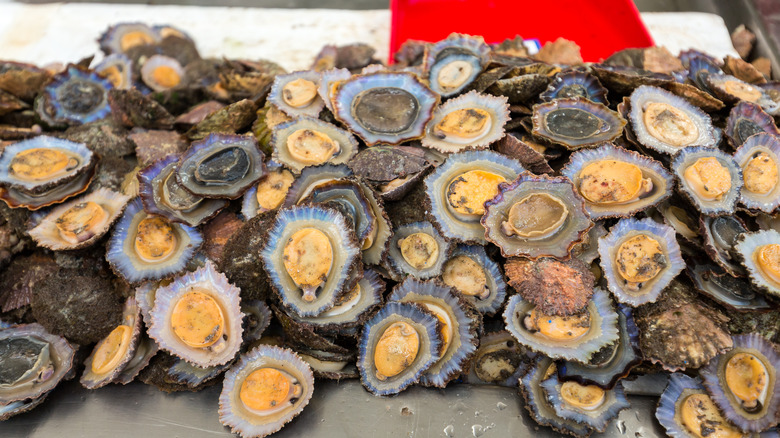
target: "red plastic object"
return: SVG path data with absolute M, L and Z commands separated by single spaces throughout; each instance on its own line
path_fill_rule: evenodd
M 519 35 L 525 39 L 538 39 L 541 44 L 562 37 L 575 42 L 580 46 L 583 59 L 587 62 L 596 62 L 622 49 L 653 46 L 653 40 L 644 25 L 632 0 L 537 0 L 533 1 L 513 0 L 391 0 L 392 20 L 390 49 L 391 57 L 404 41 L 412 39 L 434 42 L 445 38 L 452 32 L 483 36 L 488 43 L 496 43 Z

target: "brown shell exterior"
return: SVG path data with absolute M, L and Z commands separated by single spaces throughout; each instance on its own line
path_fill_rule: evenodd
M 545 314 L 560 315 L 570 315 L 582 311 L 587 305 L 593 293 L 595 278 L 587 265 L 579 260 L 574 258 L 564 262 L 551 258 L 543 258 L 535 260 L 530 260 L 519 258 L 513 258 L 508 260 L 504 267 L 509 285 L 517 291 L 524 299 L 533 303 Z
M 524 167 L 535 174 L 554 174 L 554 170 L 549 165 L 544 155 L 538 152 L 525 142 L 511 134 L 507 134 L 493 145 L 495 150 L 498 152 L 520 161 Z

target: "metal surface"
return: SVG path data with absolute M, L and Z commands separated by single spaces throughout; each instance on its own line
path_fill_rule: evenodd
M 274 438 L 326 437 L 352 438 L 443 437 L 529 437 L 543 438 L 559 436 L 548 428 L 538 426 L 527 414 L 521 397 L 513 388 L 467 385 L 455 385 L 443 390 L 414 387 L 397 396 L 388 398 L 376 397 L 364 390 L 358 381 L 318 382 L 312 400 L 300 416 L 276 434 Z M 75 380 L 62 385 L 36 410 L 0 423 L 0 434 L 3 438 L 100 437 L 128 438 L 197 437 L 236 437 L 219 423 L 217 409 L 221 384 L 196 393 L 165 394 L 152 387 L 138 383 L 122 386 L 113 385 L 92 391 L 82 389 Z M 631 396 L 631 410 L 624 410 L 604 433 L 593 437 L 647 438 L 663 437 L 664 433 L 654 419 L 656 397 Z

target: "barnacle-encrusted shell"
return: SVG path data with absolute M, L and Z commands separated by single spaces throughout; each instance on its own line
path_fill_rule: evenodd
M 765 133 L 758 133 L 748 138 L 737 150 L 734 154 L 734 159 L 742 170 L 743 184 L 740 195 L 740 202 L 749 209 L 755 209 L 771 214 L 780 204 L 780 139 L 776 136 Z
M 674 373 L 670 375 L 668 386 L 661 395 L 655 415 L 661 425 L 665 428 L 667 435 L 673 438 L 701 438 L 709 436 L 728 437 L 738 437 L 743 436 L 734 426 L 724 419 L 705 390 L 699 379 L 695 379 L 681 373 Z
M 707 215 L 726 214 L 733 212 L 739 199 L 743 183 L 742 171 L 736 162 L 732 157 L 716 148 L 693 146 L 680 150 L 674 158 L 671 164 L 671 168 L 678 178 L 679 183 L 678 188 L 700 212 Z
M 148 280 L 157 280 L 177 274 L 183 270 L 202 243 L 202 237 L 196 229 L 182 224 L 172 223 L 163 217 L 147 214 L 143 209 L 139 198 L 128 204 L 122 217 L 115 227 L 107 246 L 106 259 L 115 271 L 128 281 L 132 283 Z
M 621 135 L 626 122 L 621 116 L 604 105 L 581 98 L 564 98 L 533 106 L 533 134 L 551 142 L 562 145 L 571 150 L 593 146 L 601 143 L 613 141 Z
M 665 154 L 674 155 L 682 148 L 693 145 L 711 148 L 717 144 L 710 117 L 700 109 L 690 104 L 682 98 L 660 88 L 649 86 L 640 86 L 631 95 L 630 121 L 637 140 L 641 144 L 654 150 Z
M 611 217 L 628 217 L 648 207 L 653 206 L 671 196 L 674 185 L 674 178 L 661 163 L 647 156 L 610 144 L 606 144 L 596 149 L 580 150 L 571 155 L 567 164 L 561 171 L 561 175 L 568 177 L 572 182 L 584 200 L 586 210 L 592 220 Z
M 94 69 L 100 75 L 109 80 L 115 89 L 129 89 L 133 87 L 132 75 L 133 71 L 133 63 L 126 55 L 119 53 L 114 53 L 104 58 Z
M 95 346 L 90 355 L 85 361 L 85 369 L 80 381 L 85 388 L 94 389 L 104 386 L 115 380 L 129 363 L 135 358 L 141 335 L 141 319 L 140 310 L 134 297 L 129 297 L 125 303 L 121 323 Z
M 546 315 L 536 309 L 532 302 L 523 300 L 519 294 L 510 297 L 503 315 L 508 330 L 520 343 L 537 352 L 542 353 L 552 358 L 588 362 L 597 351 L 618 340 L 618 316 L 607 293 L 600 288 L 596 288 L 591 301 L 582 312 L 569 316 Z
M 160 55 L 153 55 L 146 60 L 140 70 L 142 81 L 153 90 L 160 92 L 179 87 L 182 83 L 185 76 L 185 72 L 184 68 L 177 59 L 168 56 Z
M 179 158 L 175 155 L 171 155 L 148 166 L 137 173 L 139 195 L 147 212 L 163 216 L 172 221 L 184 223 L 193 227 L 197 226 L 215 215 L 229 203 L 222 199 L 208 199 L 191 193 L 183 188 L 176 178 L 176 174 Z
M 444 97 L 452 96 L 459 93 L 475 80 L 489 60 L 490 56 L 490 47 L 485 43 L 484 38 L 454 33 L 447 38 L 436 43 L 426 46 L 423 58 L 423 68 L 432 89 Z
M 742 233 L 737 238 L 734 248 L 742 264 L 747 270 L 751 283 L 760 290 L 774 296 L 780 296 L 780 233 L 772 228 L 752 233 Z
M 375 395 L 386 395 L 397 394 L 418 381 L 424 372 L 439 360 L 444 345 L 441 336 L 441 324 L 437 316 L 418 304 L 390 302 L 365 324 L 360 338 L 357 365 L 360 371 L 362 384 Z
M 314 379 L 310 367 L 295 353 L 291 350 L 268 345 L 261 345 L 248 353 L 226 373 L 219 401 L 219 414 L 221 423 L 231 428 L 232 432 L 240 434 L 244 438 L 258 438 L 267 436 L 279 430 L 301 412 L 309 402 L 314 390 Z
M 239 289 L 228 282 L 227 277 L 216 271 L 212 263 L 208 260 L 204 267 L 175 279 L 168 285 L 159 287 L 156 292 L 154 306 L 151 312 L 151 322 L 148 334 L 164 349 L 197 366 L 208 367 L 225 364 L 233 359 L 241 346 L 243 329 L 242 324 L 243 314 L 240 309 Z
M 3 185 L 12 187 L 32 196 L 39 196 L 73 181 L 90 170 L 96 162 L 96 156 L 83 144 L 47 136 L 40 136 L 35 138 L 14 143 L 4 148 L 0 157 L 0 181 Z
M 300 316 L 316 316 L 333 307 L 341 296 L 345 293 L 349 271 L 358 258 L 360 251 L 352 231 L 341 214 L 332 209 L 316 206 L 298 206 L 282 210 L 278 214 L 261 253 L 262 258 L 271 283 L 283 304 Z M 291 259 L 286 255 L 297 246 L 302 245 L 308 241 L 316 243 L 306 247 L 306 251 L 302 251 L 296 259 Z M 295 279 L 291 275 L 290 268 L 294 269 Z
M 320 74 L 312 70 L 306 70 L 275 76 L 271 90 L 267 98 L 268 102 L 291 117 L 308 116 L 317 118 L 325 104 L 323 100 L 318 93 L 318 89 L 320 82 Z
M 735 248 L 736 240 L 739 235 L 748 231 L 746 225 L 739 217 L 734 215 L 708 216 L 702 215 L 699 219 L 699 233 L 703 238 L 703 244 L 705 251 L 714 262 L 725 270 L 731 275 L 737 277 L 745 277 L 746 273 L 745 269 L 739 262 Z
M 581 97 L 597 103 L 607 104 L 607 90 L 604 88 L 596 77 L 586 72 L 573 70 L 562 72 L 557 74 L 549 85 L 546 91 L 540 94 L 539 99 L 546 102 L 561 98 L 574 98 Z
M 639 332 L 633 318 L 631 308 L 624 305 L 618 305 L 619 328 L 619 339 L 614 343 L 605 347 L 595 354 L 591 361 L 585 364 L 572 361 L 566 361 L 558 365 L 558 375 L 562 381 L 576 381 L 584 385 L 596 385 L 605 389 L 613 389 L 619 380 L 627 376 L 632 368 L 642 362 L 643 357 L 639 345 Z
M 655 301 L 664 289 L 685 267 L 673 228 L 656 222 L 649 218 L 640 220 L 630 218 L 622 220 L 610 230 L 609 234 L 599 240 L 600 264 L 609 289 L 617 301 L 632 306 L 637 306 Z
M 725 134 L 732 146 L 736 148 L 741 146 L 749 137 L 759 133 L 765 133 L 773 135 L 780 135 L 780 131 L 775 124 L 773 117 L 762 110 L 761 107 L 753 103 L 742 101 L 733 107 L 727 119 Z
M 503 304 L 506 298 L 506 283 L 498 264 L 486 254 L 484 247 L 477 245 L 470 245 L 458 244 L 451 253 L 449 258 L 445 263 L 442 270 L 441 279 L 447 285 L 454 288 L 475 306 L 477 310 L 486 315 L 494 315 Z
M 251 187 L 244 195 L 242 202 L 242 207 L 241 212 L 245 219 L 250 219 L 263 212 L 275 210 L 280 207 L 284 201 L 291 186 L 295 180 L 295 176 L 288 170 L 280 166 L 271 169 L 269 165 L 269 170 L 256 186 Z
M 559 417 L 586 425 L 596 431 L 604 432 L 607 426 L 612 419 L 616 418 L 619 412 L 630 407 L 629 403 L 623 390 L 622 385 L 618 382 L 614 388 L 605 390 L 596 386 L 584 385 L 571 381 L 561 382 L 555 373 L 551 377 L 541 382 L 541 386 L 547 396 L 547 400 Z
M 50 83 L 46 86 L 36 102 L 36 109 L 38 113 L 44 120 L 53 124 L 63 124 L 78 125 L 99 120 L 109 115 L 111 110 L 108 101 L 108 91 L 113 88 L 112 83 L 94 72 L 83 69 L 74 65 L 70 65 L 65 72 L 55 75 Z
M 737 310 L 748 311 L 763 311 L 772 309 L 770 305 L 761 294 L 756 291 L 746 279 L 733 277 L 715 264 L 689 264 L 687 272 L 697 290 L 725 307 Z
M 153 44 L 157 43 L 162 39 L 160 34 L 144 23 L 119 23 L 108 28 L 100 37 L 98 41 L 101 49 L 108 55 L 115 53 L 123 53 L 136 46 Z
M 479 315 L 475 308 L 453 289 L 439 283 L 434 280 L 420 281 L 408 276 L 405 281 L 394 288 L 387 300 L 405 303 L 415 303 L 421 305 L 434 314 L 439 320 L 442 326 L 442 335 L 443 349 L 440 359 L 431 366 L 420 378 L 421 384 L 427 386 L 444 387 L 453 379 L 462 373 L 464 367 L 472 358 L 477 348 L 478 342 L 478 331 L 481 325 Z
M 62 337 L 50 334 L 38 323 L 13 326 L 0 330 L 0 406 L 27 399 L 36 399 L 52 390 L 66 375 L 72 368 L 75 351 L 71 345 Z
M 592 297 L 595 279 L 588 265 L 577 259 L 562 262 L 552 258 L 542 258 L 535 260 L 530 260 L 522 258 L 510 258 L 504 266 L 508 280 L 508 284 L 525 300 L 529 302 L 542 313 L 550 315 L 571 315 L 583 312 Z
M 510 120 L 509 111 L 509 104 L 504 96 L 491 96 L 472 91 L 456 98 L 452 99 L 437 107 L 422 139 L 422 145 L 446 153 L 458 152 L 468 149 L 484 149 L 504 136 L 504 125 Z
M 259 150 L 257 142 L 253 136 L 247 136 L 213 133 L 204 139 L 193 143 L 181 158 L 176 171 L 178 182 L 187 190 L 196 195 L 215 198 L 235 199 L 241 196 L 249 187 L 257 182 L 265 173 L 264 154 Z
M 273 159 L 282 164 L 298 175 L 304 167 L 320 165 L 326 163 L 335 164 L 345 164 L 358 152 L 358 143 L 352 134 L 331 124 L 314 118 L 302 116 L 285 123 L 276 126 L 273 130 L 271 143 L 273 148 Z
M 450 243 L 428 222 L 415 222 L 396 228 L 390 241 L 387 257 L 390 265 L 396 273 L 402 276 L 409 275 L 417 278 L 424 279 L 435 277 L 441 274 L 444 263 L 448 259 L 450 251 Z
M 773 344 L 756 333 L 733 336 L 734 345 L 732 349 L 714 358 L 701 372 L 704 383 L 714 402 L 726 418 L 744 432 L 760 432 L 778 424 L 780 420 L 780 381 L 777 376 L 780 369 L 780 355 Z
M 65 250 L 81 248 L 92 245 L 106 233 L 121 214 L 130 198 L 122 194 L 114 192 L 106 188 L 100 188 L 87 195 L 54 208 L 33 228 L 27 232 L 38 245 L 54 250 Z
M 537 176 L 524 173 L 511 183 L 504 183 L 499 186 L 499 193 L 491 200 L 485 203 L 485 213 L 480 220 L 485 229 L 485 238 L 499 247 L 504 257 L 521 256 L 532 258 L 544 257 L 569 258 L 572 247 L 583 241 L 588 231 L 593 225 L 584 208 L 584 202 L 568 178 L 560 177 Z
M 333 98 L 335 116 L 370 146 L 380 143 L 397 144 L 423 136 L 425 127 L 433 115 L 433 110 L 439 101 L 439 96 L 422 83 L 417 76 L 411 73 L 380 72 L 366 75 L 356 75 L 340 83 L 338 90 Z
M 487 151 L 468 151 L 450 155 L 443 164 L 425 178 L 425 191 L 429 202 L 432 216 L 445 237 L 467 243 L 485 243 L 485 229 L 479 220 L 484 213 L 484 203 L 498 194 L 500 183 L 514 180 L 524 169 L 520 162 L 495 152 Z

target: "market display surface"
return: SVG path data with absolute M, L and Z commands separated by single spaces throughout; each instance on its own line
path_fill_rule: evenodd
M 531 56 L 519 37 L 491 47 L 478 37 L 455 34 L 438 43 L 407 42 L 386 67 L 367 45 L 325 46 L 306 71 L 288 72 L 269 60 L 203 59 L 189 36 L 175 27 L 122 22 L 99 36 L 103 61 L 43 66 L 0 61 L 0 238 L 0 420 L 34 409 L 66 378 L 92 389 L 139 380 L 169 393 L 220 386 L 219 421 L 241 437 L 269 436 L 302 413 L 323 380 L 359 379 L 369 395 L 392 396 L 415 386 L 442 388 L 463 383 L 517 388 L 517 400 L 538 424 L 577 437 L 603 431 L 629 404 L 622 383 L 641 374 L 667 373 L 671 376 L 654 415 L 669 436 L 776 436 L 780 413 L 780 316 L 780 226 L 774 214 L 780 204 L 780 143 L 773 115 L 780 113 L 780 87 L 744 59 L 687 51 L 675 56 L 662 48 L 625 50 L 598 64 L 583 64 L 576 44 L 559 39 Z

